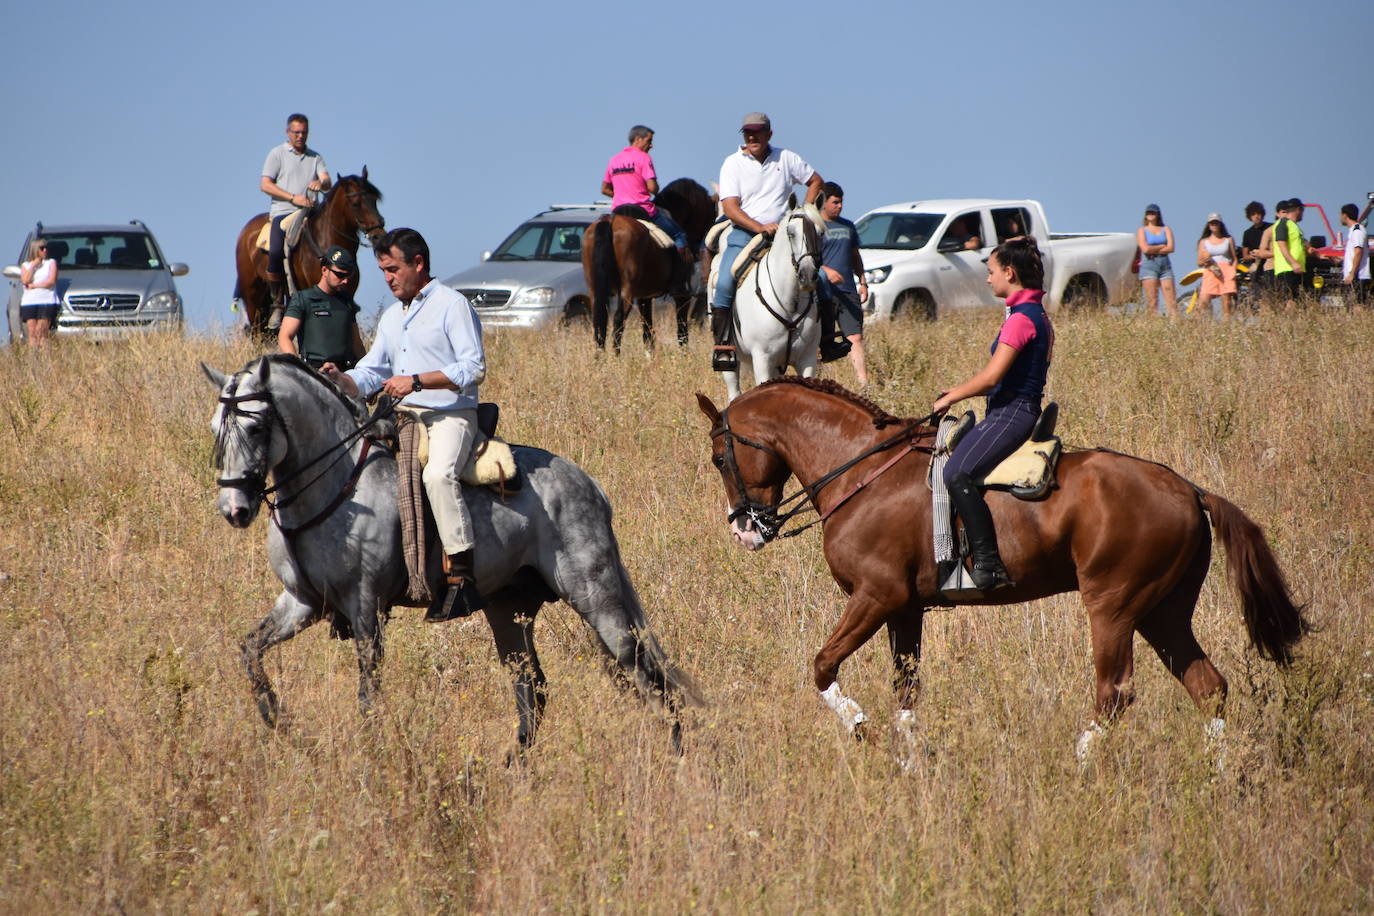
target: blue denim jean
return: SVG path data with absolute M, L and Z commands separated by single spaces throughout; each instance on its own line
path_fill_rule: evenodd
M 1158 280 L 1166 278 L 1172 279 L 1174 276 L 1169 255 L 1146 255 L 1142 257 L 1139 273 L 1139 279 L 1144 280 L 1151 279 Z
M 650 218 L 652 222 L 672 238 L 677 248 L 687 248 L 687 237 L 685 231 L 677 225 L 675 221 L 661 207 L 656 210 L 656 214 Z
M 739 253 L 753 238 L 753 234 L 738 228 L 732 228 L 728 235 L 725 247 L 717 259 L 719 267 L 712 309 L 732 309 L 735 293 L 735 280 L 733 272 L 733 264 Z

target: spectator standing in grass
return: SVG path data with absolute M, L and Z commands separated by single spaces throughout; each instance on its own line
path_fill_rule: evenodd
M 1355 204 L 1349 203 L 1342 206 L 1340 213 L 1341 223 L 1347 228 L 1342 271 L 1343 283 L 1349 293 L 1348 298 L 1349 305 L 1363 307 L 1368 303 L 1371 280 L 1367 234 Z
M 1276 207 L 1276 221 L 1265 232 L 1258 254 L 1262 257 L 1273 259 L 1273 282 L 1275 290 L 1284 297 L 1286 306 L 1290 308 L 1295 305 L 1306 275 L 1306 262 L 1310 247 L 1298 224 L 1303 216 L 1303 204 L 1298 198 L 1282 200 Z
M 1259 258 L 1255 252 L 1259 248 L 1265 232 L 1272 224 L 1265 220 L 1266 212 L 1264 205 L 1257 201 L 1252 201 L 1245 207 L 1245 214 L 1251 225 L 1243 233 L 1239 257 L 1251 273 L 1253 288 L 1261 294 L 1268 290 L 1272 279 L 1272 259 Z
M 1159 204 L 1150 203 L 1146 208 L 1142 225 L 1136 232 L 1137 244 L 1142 254 L 1139 274 L 1143 289 L 1145 312 L 1150 315 L 1157 314 L 1159 294 L 1162 290 L 1166 310 L 1170 318 L 1177 318 L 1178 314 L 1174 276 L 1169 254 L 1175 250 L 1173 232 L 1163 221 Z
M 854 368 L 857 382 L 862 387 L 868 384 L 863 338 L 863 303 L 868 299 L 868 292 L 857 232 L 853 223 L 841 216 L 843 205 L 843 190 L 836 182 L 824 182 L 821 187 L 820 210 L 827 227 L 822 242 L 821 290 L 823 299 L 828 300 L 830 308 L 821 309 L 822 341 L 833 340 L 836 321 L 844 338 L 849 344 L 849 355 Z
M 298 354 L 317 370 L 326 362 L 333 363 L 343 370 L 351 369 L 365 352 L 356 319 L 359 309 L 354 301 L 350 287 L 358 272 L 354 256 L 341 246 L 332 246 L 322 259 L 321 279 L 317 285 L 294 295 L 288 305 L 279 330 L 278 341 L 281 352 Z
M 56 321 L 59 305 L 55 289 L 58 277 L 57 260 L 48 257 L 48 247 L 45 239 L 37 238 L 30 243 L 27 258 L 21 266 L 21 281 L 23 288 L 21 300 L 20 315 L 31 347 L 38 347 L 45 344 Z
M 1219 213 L 1210 213 L 1197 247 L 1197 262 L 1199 267 L 1204 268 L 1198 304 L 1199 309 L 1208 309 L 1213 298 L 1219 296 L 1221 300 L 1221 315 L 1223 319 L 1229 318 L 1236 291 L 1236 252 L 1234 243 Z

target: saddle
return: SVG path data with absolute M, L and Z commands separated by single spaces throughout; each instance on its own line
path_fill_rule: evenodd
M 442 563 L 442 550 L 433 564 L 429 564 L 429 544 L 438 544 L 438 535 L 423 484 L 423 471 L 428 459 L 428 438 L 426 426 L 416 418 L 416 409 L 398 406 L 396 429 L 398 473 L 398 495 L 404 556 L 408 575 L 408 605 L 420 607 L 428 606 L 434 598 L 429 583 L 430 566 Z M 478 408 L 478 440 L 460 477 L 465 486 L 487 486 L 503 499 L 521 488 L 521 480 L 512 450 L 505 441 L 495 437 L 499 416 L 499 405 L 492 403 L 481 403 Z
M 1017 450 L 980 478 L 974 480 L 975 485 L 988 489 L 1006 490 L 1022 500 L 1037 500 L 1043 498 L 1056 484 L 1055 472 L 1062 449 L 1062 441 L 1054 435 L 1058 411 L 1057 403 L 1052 402 L 1044 408 L 1029 437 Z M 968 411 L 961 418 L 945 444 L 951 453 L 961 437 L 976 424 L 973 411 Z
M 763 260 L 772 244 L 772 238 L 764 233 L 758 233 L 749 241 L 736 258 L 732 266 L 737 288 L 757 263 Z M 722 220 L 713 225 L 705 237 L 704 246 L 715 255 L 719 254 L 724 236 L 735 225 L 728 220 Z M 719 260 L 712 261 L 708 282 L 708 302 L 713 296 L 719 273 Z
M 284 237 L 283 249 L 285 274 L 288 287 L 288 296 L 294 295 L 298 291 L 299 285 L 291 269 L 292 253 L 299 243 L 303 232 L 307 225 L 308 209 L 300 208 L 283 218 L 281 225 Z M 269 217 L 256 238 L 256 248 L 264 252 L 270 252 L 271 217 Z

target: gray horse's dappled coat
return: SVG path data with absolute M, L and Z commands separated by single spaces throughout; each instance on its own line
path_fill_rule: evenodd
M 365 415 L 361 406 L 295 356 L 275 354 L 256 359 L 232 376 L 201 366 L 221 393 L 213 421 L 220 478 L 218 509 L 237 528 L 251 524 L 263 499 L 267 473 L 276 481 L 274 521 L 268 527 L 268 559 L 284 586 L 270 613 L 243 640 L 242 651 L 261 714 L 270 726 L 278 721 L 278 703 L 262 665 L 262 653 L 325 616 L 335 620 L 336 632 L 352 634 L 360 662 L 360 704 L 367 709 L 377 688 L 384 624 L 392 606 L 405 603 L 406 581 L 396 496 L 398 467 L 388 450 L 373 447 L 361 468 L 356 468 L 363 447 L 355 440 L 344 450 L 328 451 L 357 431 Z M 669 713 L 676 745 L 680 729 L 676 715 L 683 704 L 697 702 L 694 686 L 670 662 L 649 630 L 646 616 L 619 555 L 608 498 L 595 481 L 574 463 L 541 449 L 520 446 L 513 449 L 525 486 L 502 501 L 484 487 L 465 491 L 474 526 L 476 583 L 490 601 L 486 613 L 501 660 L 514 672 L 521 746 L 532 743 L 544 701 L 544 678 L 533 643 L 533 618 L 542 604 L 561 597 L 579 613 L 596 634 L 601 646 L 641 691 Z M 331 510 L 356 470 L 355 492 Z M 431 587 L 440 589 L 437 553 L 431 566 Z

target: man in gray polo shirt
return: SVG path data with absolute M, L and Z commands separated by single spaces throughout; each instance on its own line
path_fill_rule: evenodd
M 284 239 L 281 223 L 284 218 L 299 209 L 313 206 L 315 194 L 327 190 L 332 183 L 322 155 L 307 146 L 309 124 L 306 115 L 295 113 L 289 116 L 286 129 L 287 141 L 269 151 L 263 166 L 259 188 L 273 200 L 269 210 L 271 224 L 269 248 L 268 277 L 273 309 L 267 328 L 275 330 L 280 326 L 285 304 Z

